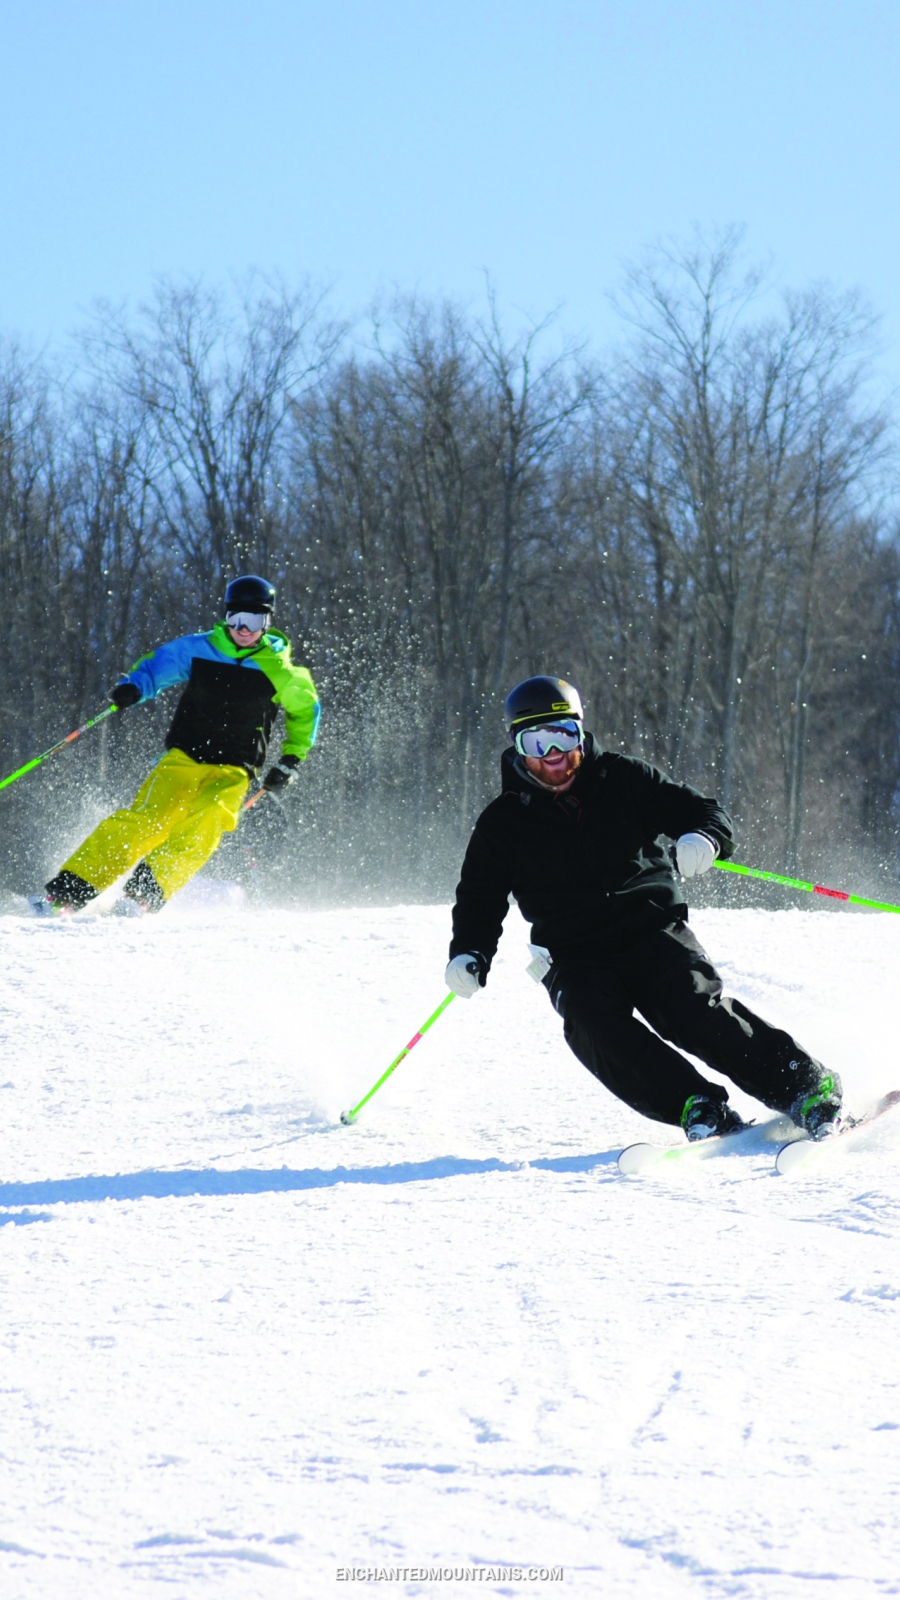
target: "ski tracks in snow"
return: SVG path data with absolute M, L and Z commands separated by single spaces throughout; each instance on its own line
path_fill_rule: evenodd
M 4 1424 L 0 1478 L 0 1588 L 18 1600 L 125 1600 L 154 1593 L 246 1600 L 330 1594 L 338 1567 L 564 1566 L 565 1589 L 610 1597 L 741 1596 L 796 1600 L 833 1582 L 855 1597 L 897 1593 L 900 1382 L 895 1374 L 900 1290 L 898 1146 L 890 1131 L 792 1184 L 773 1176 L 771 1153 L 712 1161 L 651 1179 L 623 1180 L 614 1169 L 619 1148 L 661 1132 L 608 1097 L 568 1053 L 546 996 L 525 977 L 525 932 L 513 912 L 487 992 L 447 1013 L 350 1130 L 338 1125 L 339 1110 L 366 1090 L 441 997 L 448 917 L 442 907 L 308 913 L 177 907 L 149 923 L 90 918 L 49 926 L 2 918 L 0 1292 Z M 736 991 L 842 1072 L 852 1110 L 889 1088 L 899 931 L 879 917 L 747 912 L 698 914 L 694 924 Z M 470 1592 L 452 1583 L 391 1585 L 400 1594 Z M 556 1584 L 479 1586 L 482 1591 L 548 1595 Z

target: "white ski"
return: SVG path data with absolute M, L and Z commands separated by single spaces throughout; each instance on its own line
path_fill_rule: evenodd
M 865 1133 L 872 1123 L 900 1105 L 900 1090 L 894 1090 L 885 1095 L 860 1119 L 850 1122 L 837 1133 L 820 1140 L 804 1138 L 786 1145 L 778 1152 L 775 1162 L 776 1171 L 783 1176 L 793 1175 L 809 1169 L 833 1153 L 837 1154 L 850 1148 L 856 1137 Z
M 751 1124 L 737 1132 L 667 1147 L 646 1143 L 637 1143 L 624 1148 L 618 1158 L 618 1171 L 624 1175 L 631 1176 L 640 1175 L 654 1168 L 682 1165 L 733 1153 L 753 1154 L 774 1143 L 785 1145 L 792 1133 L 798 1140 L 804 1137 L 786 1114 L 780 1114 L 761 1124 Z

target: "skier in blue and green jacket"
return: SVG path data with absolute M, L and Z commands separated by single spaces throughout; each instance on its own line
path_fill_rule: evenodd
M 292 663 L 289 639 L 270 625 L 276 592 L 268 580 L 250 574 L 231 581 L 225 592 L 225 618 L 210 631 L 170 640 L 140 660 L 116 685 L 109 698 L 121 712 L 178 684 L 186 684 L 167 735 L 166 750 L 130 804 L 104 821 L 65 862 L 44 893 L 30 900 L 41 915 L 79 910 L 127 873 L 123 894 L 133 909 L 155 912 L 200 869 L 216 849 L 224 832 L 235 829 L 250 781 L 262 768 L 278 710 L 286 713 L 281 758 L 266 774 L 263 787 L 272 791 L 291 783 L 316 740 L 320 706 L 309 669 Z

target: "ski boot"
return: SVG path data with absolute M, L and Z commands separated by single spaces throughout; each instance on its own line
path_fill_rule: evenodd
M 824 1075 L 815 1089 L 795 1100 L 790 1109 L 789 1114 L 796 1125 L 803 1129 L 811 1139 L 820 1140 L 831 1136 L 839 1130 L 841 1120 L 842 1084 L 837 1074 Z
M 76 908 L 72 905 L 55 899 L 46 893 L 40 894 L 34 893 L 27 896 L 27 902 L 33 914 L 42 917 L 53 917 L 72 914 Z
M 48 882 L 42 895 L 34 894 L 27 897 L 34 914 L 41 916 L 56 916 L 73 913 L 81 909 L 97 896 L 98 891 L 84 879 L 69 871 L 64 870 Z
M 166 902 L 162 891 L 150 867 L 142 860 L 136 866 L 123 887 L 123 899 L 117 902 L 115 910 L 118 915 L 138 915 L 158 912 L 163 909 Z
M 746 1126 L 742 1118 L 724 1101 L 701 1095 L 690 1096 L 686 1103 L 681 1118 L 681 1126 L 690 1142 L 737 1132 Z
M 111 915 L 120 918 L 140 919 L 147 915 L 147 908 L 129 897 L 123 895 L 115 900 L 111 908 Z

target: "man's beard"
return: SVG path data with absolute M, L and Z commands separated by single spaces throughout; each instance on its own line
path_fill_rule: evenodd
M 582 760 L 582 751 L 578 749 L 572 753 L 572 758 L 566 765 L 565 769 L 551 781 L 539 776 L 533 772 L 528 771 L 533 780 L 546 790 L 550 792 L 558 791 L 571 781 L 579 770 Z

